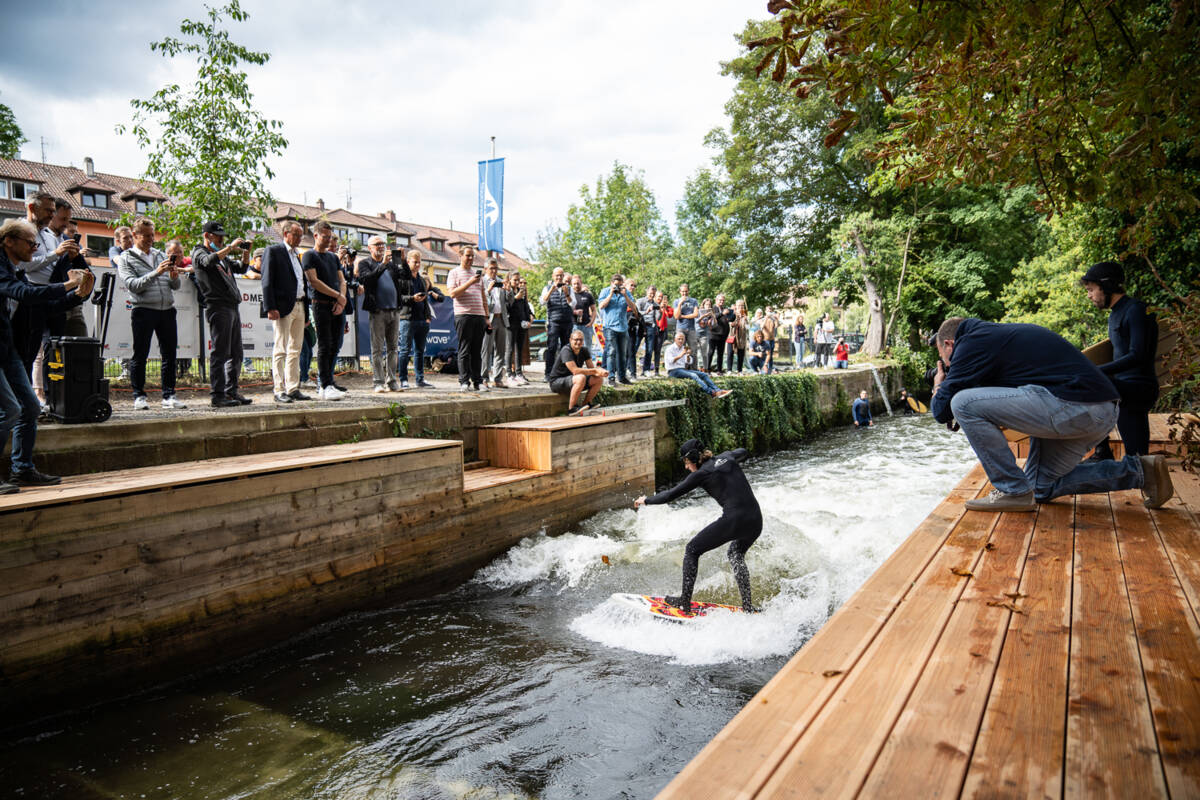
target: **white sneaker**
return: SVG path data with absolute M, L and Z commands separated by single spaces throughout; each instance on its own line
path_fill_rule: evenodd
M 487 383 L 482 383 L 477 387 L 477 391 L 484 393 L 490 392 L 490 388 L 488 387 Z
M 321 398 L 328 401 L 338 401 L 343 398 L 344 394 L 332 386 L 328 386 L 321 390 Z
M 149 406 L 147 398 L 144 396 L 139 396 L 134 399 L 133 406 L 134 410 L 148 410 Z
M 517 378 L 514 377 L 507 379 L 506 384 L 509 388 L 520 388 L 522 385 L 520 381 Z
M 389 388 L 381 384 L 378 384 L 373 387 L 373 393 L 386 393 Z
M 188 407 L 174 396 L 163 399 L 161 404 L 163 409 L 182 409 Z

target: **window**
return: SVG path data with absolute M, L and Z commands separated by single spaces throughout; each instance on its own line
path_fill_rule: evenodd
M 434 270 L 434 283 L 445 285 L 448 279 L 449 271 L 441 270 Z
M 338 241 L 346 241 L 349 237 L 349 232 L 347 229 L 334 227 L 333 232 Z
M 100 236 L 95 234 L 86 234 L 84 246 L 92 250 L 101 256 L 107 256 L 109 250 L 115 243 L 115 239 L 111 237 Z
M 17 181 L 12 181 L 12 199 L 17 200 L 25 200 L 36 195 L 40 189 L 40 185 L 36 183 L 32 183 Z
M 410 247 L 411 237 L 404 235 L 397 235 L 395 238 L 395 244 L 402 247 Z
M 108 196 L 102 193 L 90 193 L 86 192 L 81 194 L 81 204 L 86 207 L 103 208 L 108 208 Z M 143 210 L 139 207 L 139 211 Z
M 374 234 L 364 231 L 359 231 L 360 243 L 362 246 L 366 246 L 369 240 Z
M 139 199 L 135 199 L 135 212 L 141 214 L 148 213 L 154 204 L 153 201 Z
M 428 241 L 429 249 L 433 252 L 444 252 L 444 241 L 436 239 L 433 239 Z
M 7 181 L 0 180 L 0 199 L 6 199 L 8 196 L 8 185 Z

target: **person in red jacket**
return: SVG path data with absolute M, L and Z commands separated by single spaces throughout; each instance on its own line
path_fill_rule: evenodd
M 848 369 L 849 348 L 844 338 L 839 338 L 837 345 L 834 352 L 835 356 L 835 360 L 834 369 Z

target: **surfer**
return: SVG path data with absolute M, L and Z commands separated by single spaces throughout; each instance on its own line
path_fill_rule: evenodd
M 721 505 L 723 514 L 699 532 L 686 546 L 682 570 L 682 588 L 679 597 L 666 596 L 666 602 L 685 611 L 691 611 L 693 589 L 700 556 L 726 543 L 730 544 L 727 555 L 733 569 L 744 611 L 755 611 L 752 605 L 750 578 L 745 562 L 745 553 L 760 535 L 762 528 L 762 514 L 751 487 L 739 464 L 749 456 L 747 450 L 740 448 L 714 456 L 698 439 L 692 439 L 681 445 L 680 454 L 689 475 L 678 484 L 651 497 L 641 496 L 634 501 L 635 510 L 644 504 L 665 504 L 701 487 Z

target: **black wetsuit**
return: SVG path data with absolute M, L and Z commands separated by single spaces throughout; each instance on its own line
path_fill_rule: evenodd
M 747 478 L 738 464 L 749 456 L 744 448 L 724 452 L 706 461 L 677 485 L 646 499 L 645 504 L 665 504 L 701 487 L 720 504 L 723 510 L 722 516 L 701 530 L 686 546 L 683 564 L 683 583 L 678 605 L 688 609 L 697 573 L 699 556 L 729 541 L 728 557 L 732 566 L 744 609 L 752 611 L 750 579 L 744 558 L 746 552 L 759 536 L 762 529 L 762 513 Z
M 1109 337 L 1113 347 L 1113 360 L 1099 367 L 1115 386 L 1121 398 L 1117 423 L 1126 454 L 1147 455 L 1149 446 L 1148 414 L 1158 397 L 1159 389 L 1154 362 L 1158 339 L 1158 328 L 1155 316 L 1147 313 L 1146 303 L 1126 295 L 1112 305 L 1109 321 Z

